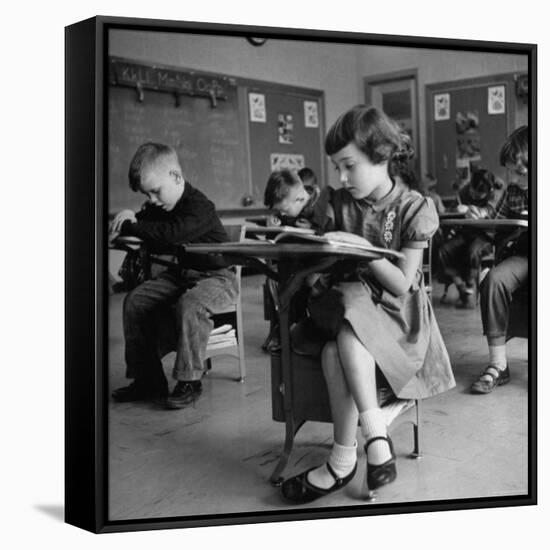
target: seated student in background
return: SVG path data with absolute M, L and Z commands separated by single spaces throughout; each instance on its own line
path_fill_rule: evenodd
M 310 195 L 314 196 L 319 194 L 321 190 L 315 173 L 312 169 L 308 167 L 304 167 L 298 171 L 298 175 L 302 182 L 306 190 Z
M 298 173 L 292 170 L 286 169 L 274 171 L 269 176 L 264 194 L 264 205 L 276 213 L 270 218 L 270 224 L 276 226 L 281 224 L 313 229 L 318 233 L 322 233 L 329 229 L 332 221 L 330 201 L 333 189 L 328 186 L 321 190 L 317 184 L 317 179 L 313 171 L 308 168 L 304 168 Z M 305 313 L 305 301 L 309 292 L 308 288 L 315 289 L 322 285 L 324 280 L 323 275 L 313 274 L 308 277 L 305 288 L 294 297 L 291 312 L 291 321 L 296 321 Z M 274 321 L 270 333 L 262 347 L 266 351 L 275 351 L 280 348 L 278 323 Z M 274 320 L 277 314 L 273 305 L 270 314 Z M 301 179 L 300 172 L 305 179 L 307 184 Z
M 480 286 L 481 300 L 481 313 L 484 333 L 487 339 L 489 351 L 489 365 L 471 387 L 472 393 L 485 394 L 492 392 L 498 385 L 506 384 L 511 378 L 506 356 L 506 337 L 510 304 L 515 291 L 527 282 L 528 272 L 528 255 L 529 249 L 528 232 L 524 231 L 516 242 L 510 255 L 490 270 Z M 529 202 L 528 197 L 528 126 L 522 126 L 514 131 L 506 140 L 500 151 L 500 163 L 515 174 L 517 180 L 508 184 L 502 200 L 496 210 L 496 218 L 523 218 L 527 215 Z
M 274 225 L 289 225 L 304 228 L 311 228 L 321 233 L 326 230 L 326 225 L 329 220 L 326 214 L 328 204 L 333 190 L 329 185 L 321 190 L 317 184 L 314 172 L 310 169 L 304 167 L 303 172 L 308 179 L 307 187 L 297 172 L 289 169 L 285 169 L 274 171 L 269 176 L 264 193 L 264 205 L 275 213 L 269 222 Z
M 428 173 L 421 181 L 418 189 L 420 193 L 424 196 L 431 198 L 436 208 L 438 215 L 444 214 L 446 212 L 446 208 L 440 195 L 436 192 L 437 180 L 433 175 Z
M 475 308 L 476 283 L 478 278 L 482 258 L 492 252 L 493 239 L 486 231 L 478 229 L 463 229 L 457 230 L 456 235 L 439 246 L 439 269 L 442 276 L 456 285 L 459 295 L 456 307 L 470 309 Z M 496 191 L 499 186 L 491 172 L 484 169 L 479 169 L 472 173 L 470 182 L 462 187 L 458 192 L 459 205 L 456 210 L 470 219 L 494 218 L 495 214 Z M 441 299 L 444 304 L 447 300 L 447 287 Z
M 123 323 L 125 344 L 126 376 L 134 380 L 129 386 L 115 390 L 112 395 L 115 401 L 124 402 L 143 400 L 161 401 L 169 408 L 181 408 L 194 402 L 201 394 L 205 350 L 213 322 L 210 316 L 234 303 L 237 295 L 236 273 L 220 259 L 206 256 L 180 254 L 177 245 L 194 242 L 213 243 L 225 242 L 229 239 L 216 212 L 215 205 L 200 191 L 186 181 L 175 150 L 167 145 L 156 143 L 145 143 L 137 149 L 129 167 L 129 182 L 132 190 L 141 192 L 149 199 L 137 214 L 130 210 L 123 210 L 116 215 L 110 225 L 110 238 L 127 235 L 139 237 L 156 252 L 172 252 L 178 255 L 178 267 L 169 268 L 153 279 L 146 281 L 127 294 L 123 308 Z M 158 318 L 160 314 L 169 312 L 170 307 L 175 307 L 177 326 L 177 352 L 173 373 L 176 383 L 170 396 L 159 352 Z
M 294 503 L 309 502 L 342 488 L 354 477 L 357 467 L 357 425 L 365 440 L 366 467 L 365 483 L 370 491 L 396 479 L 396 457 L 388 432 L 387 420 L 378 400 L 379 385 L 385 385 L 397 398 L 412 399 L 438 394 L 452 388 L 455 384 L 449 358 L 424 285 L 421 266 L 423 253 L 439 222 L 433 203 L 393 176 L 392 162 L 402 154 L 402 133 L 397 123 L 375 108 L 359 105 L 340 116 L 326 135 L 325 148 L 339 177 L 342 187 L 333 192 L 334 230 L 324 235 L 331 238 L 401 251 L 403 258 L 395 261 L 384 259 L 355 263 L 325 292 L 310 300 L 308 307 L 318 340 L 322 368 L 327 384 L 333 421 L 333 446 L 325 463 L 286 480 L 282 486 L 283 497 Z

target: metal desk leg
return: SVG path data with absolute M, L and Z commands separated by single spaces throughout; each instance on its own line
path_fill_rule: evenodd
M 409 456 L 410 458 L 421 459 L 422 457 L 422 453 L 420 449 L 420 426 L 421 422 L 420 405 L 420 399 L 415 400 L 416 410 L 416 422 L 413 422 L 413 428 L 414 448 L 412 452 Z
M 294 436 L 301 425 L 297 426 L 294 419 L 292 403 L 293 403 L 292 395 L 293 393 L 291 367 L 290 335 L 289 332 L 289 305 L 293 292 L 284 293 L 282 300 L 280 293 L 276 303 L 279 315 L 279 322 L 281 353 L 281 366 L 282 382 L 280 390 L 283 395 L 283 403 L 285 422 L 285 442 L 282 454 L 278 464 L 270 478 L 271 483 L 276 486 L 282 485 L 283 480 L 282 473 L 288 462 L 293 444 Z
M 288 415 L 285 421 L 286 430 L 285 431 L 285 441 L 283 450 L 281 456 L 277 465 L 270 478 L 271 485 L 280 486 L 284 480 L 282 474 L 288 463 L 292 449 L 295 435 L 305 422 L 303 421 L 297 425 L 292 415 Z

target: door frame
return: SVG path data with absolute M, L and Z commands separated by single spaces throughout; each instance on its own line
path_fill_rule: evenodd
M 415 151 L 415 166 L 419 179 L 422 177 L 420 135 L 419 108 L 419 93 L 418 72 L 418 68 L 410 68 L 391 72 L 368 76 L 363 78 L 363 84 L 365 103 L 370 105 L 372 103 L 373 89 L 375 86 L 394 83 L 399 81 L 412 80 L 414 93 L 412 119 L 413 136 L 413 140 Z

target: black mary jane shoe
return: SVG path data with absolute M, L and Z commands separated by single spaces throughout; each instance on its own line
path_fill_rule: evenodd
M 357 467 L 357 462 L 354 466 L 352 471 L 346 476 L 342 478 L 338 477 L 328 462 L 326 463 L 327 469 L 336 482 L 328 489 L 323 489 L 315 486 L 308 482 L 307 477 L 308 473 L 319 467 L 317 466 L 298 475 L 284 481 L 281 488 L 283 497 L 287 500 L 295 504 L 309 503 L 318 498 L 329 494 L 347 485 L 354 477 Z
M 388 443 L 391 455 L 391 458 L 382 464 L 376 465 L 369 464 L 367 459 L 367 472 L 366 481 L 369 490 L 373 490 L 392 482 L 396 479 L 397 474 L 396 467 L 396 456 L 394 451 L 392 442 L 389 436 L 378 436 L 370 439 L 365 443 L 364 450 L 368 457 L 367 451 L 370 444 L 377 440 L 383 440 Z

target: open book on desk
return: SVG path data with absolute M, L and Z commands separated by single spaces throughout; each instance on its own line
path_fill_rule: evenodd
M 247 227 L 246 236 L 253 236 L 264 235 L 266 239 L 247 238 L 239 242 L 205 243 L 190 243 L 181 245 L 185 252 L 195 254 L 223 254 L 230 258 L 238 264 L 237 257 L 272 259 L 276 260 L 320 258 L 337 256 L 352 258 L 376 259 L 385 258 L 392 260 L 404 258 L 403 254 L 394 250 L 355 242 L 348 242 L 339 239 L 316 235 L 313 229 L 299 228 L 288 226 L 264 227 Z
M 246 226 L 245 229 L 247 234 L 258 235 L 263 235 L 271 238 L 274 242 L 278 236 L 283 234 L 298 235 L 314 235 L 315 233 L 314 229 L 296 227 L 292 226 L 283 225 L 279 226 Z
M 381 247 L 377 247 L 372 245 L 331 238 L 321 235 L 317 235 L 311 230 L 302 230 L 305 232 L 294 232 L 290 231 L 280 233 L 270 241 L 275 244 L 292 243 L 304 243 L 314 242 L 323 245 L 327 245 L 335 249 L 361 250 L 367 252 L 371 252 L 380 254 L 385 257 L 390 258 L 403 258 L 403 254 L 394 250 Z

